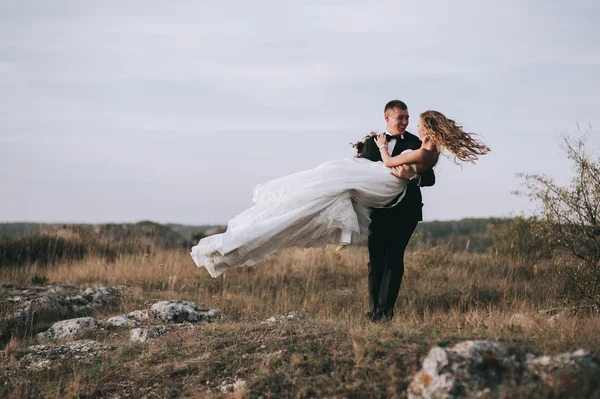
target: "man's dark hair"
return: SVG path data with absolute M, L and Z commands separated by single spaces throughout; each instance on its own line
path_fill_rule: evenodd
M 392 100 L 387 103 L 384 109 L 384 114 L 385 114 L 390 110 L 396 108 L 400 109 L 401 110 L 407 110 L 407 106 L 403 101 L 397 100 Z

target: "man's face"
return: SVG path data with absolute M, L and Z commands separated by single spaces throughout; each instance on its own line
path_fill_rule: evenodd
M 402 110 L 398 108 L 394 108 L 388 111 L 385 115 L 386 127 L 387 131 L 392 135 L 396 135 L 404 133 L 409 123 L 409 114 L 408 110 Z

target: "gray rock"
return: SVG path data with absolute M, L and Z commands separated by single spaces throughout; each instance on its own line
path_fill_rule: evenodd
M 148 340 L 155 339 L 171 331 L 176 328 L 173 326 L 168 326 L 160 325 L 158 326 L 151 326 L 147 328 L 135 328 L 131 330 L 130 336 L 130 340 L 134 342 L 147 342 Z
M 227 381 L 223 381 L 221 384 L 220 388 L 221 392 L 226 394 L 227 393 L 238 391 L 240 389 L 244 388 L 247 384 L 245 380 L 235 378 L 237 379 L 232 383 L 228 383 Z
M 504 347 L 494 341 L 464 341 L 450 348 L 434 347 L 423 361 L 423 368 L 415 377 L 409 387 L 408 398 L 455 398 L 455 392 L 459 392 L 466 397 L 475 397 L 485 389 L 498 383 L 502 378 L 502 373 L 507 367 L 507 353 Z
M 50 368 L 58 362 L 65 360 L 75 360 L 83 362 L 90 362 L 105 352 L 115 348 L 90 340 L 82 340 L 67 343 L 57 346 L 37 345 L 31 346 L 19 352 L 21 354 L 26 353 L 20 360 L 21 366 L 28 368 Z
M 22 336 L 33 330 L 39 330 L 39 326 L 45 326 L 57 321 L 90 315 L 97 311 L 116 306 L 120 303 L 120 298 L 126 287 L 122 286 L 114 287 L 93 287 L 75 295 L 56 294 L 56 292 L 63 291 L 63 287 L 53 286 L 45 290 L 23 289 L 19 291 L 15 287 L 10 288 L 10 296 L 4 298 L 0 297 L 0 307 L 4 310 L 0 318 L 0 345 L 8 342 L 13 335 Z M 20 291 L 21 295 L 14 295 Z
M 92 305 L 96 309 L 101 309 L 109 307 L 114 303 L 114 298 L 120 298 L 121 294 L 128 288 L 125 286 L 118 286 L 112 287 L 98 286 L 96 287 L 90 287 L 83 291 L 80 295 L 87 299 Z
M 553 356 L 536 356 L 528 354 L 526 358 L 525 365 L 526 370 L 544 382 L 547 386 L 555 386 L 560 384 L 562 380 L 575 379 L 591 372 L 600 378 L 600 365 L 594 353 L 581 349 L 571 353 L 565 353 Z
M 511 388 L 521 396 L 527 396 L 537 391 L 560 396 L 561 385 L 559 379 L 565 377 L 565 372 L 569 373 L 570 382 L 585 374 L 590 382 L 600 378 L 600 368 L 597 358 L 590 351 L 581 351 L 553 356 L 537 356 L 530 354 L 522 356 L 510 355 L 501 344 L 491 341 L 464 341 L 450 348 L 433 347 L 423 361 L 423 366 L 408 387 L 408 399 L 480 397 L 490 392 L 501 384 L 507 389 Z
M 107 328 L 110 329 L 129 328 L 138 327 L 140 323 L 136 320 L 125 315 L 118 315 L 105 320 L 98 320 L 92 317 L 84 317 L 59 321 L 53 324 L 47 331 L 37 334 L 35 338 L 37 342 L 45 342 L 53 340 L 82 339 L 89 336 L 96 332 Z
M 134 342 L 147 342 L 145 341 L 156 339 L 170 332 L 175 331 L 195 330 L 198 326 L 197 324 L 181 323 L 180 324 L 158 325 L 153 325 L 148 327 L 142 328 L 136 328 L 131 330 L 130 336 L 130 340 Z
M 81 318 L 78 318 L 60 321 L 55 323 L 46 331 L 38 334 L 34 339 L 38 342 L 45 342 L 53 340 L 74 339 L 80 339 L 88 336 L 104 326 L 103 322 L 91 317 L 85 317 Z
M 304 318 L 304 314 L 297 312 L 291 312 L 283 315 L 273 316 L 263 321 L 261 324 L 273 324 L 295 320 L 298 320 Z
M 131 312 L 127 314 L 127 318 L 140 322 L 141 322 L 146 320 L 150 318 L 148 310 L 137 310 Z
M 159 320 L 166 322 L 172 322 L 181 323 L 185 321 L 193 323 L 209 323 L 218 321 L 221 316 L 220 310 L 214 309 L 204 308 L 193 302 L 185 301 L 160 301 L 151 306 L 149 313 L 150 315 Z
M 123 328 L 138 327 L 140 323 L 136 320 L 127 316 L 122 315 L 118 315 L 105 320 L 105 324 L 107 327 L 118 328 Z

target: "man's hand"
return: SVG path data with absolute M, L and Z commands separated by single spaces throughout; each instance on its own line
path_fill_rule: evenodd
M 415 177 L 416 173 L 412 167 L 408 165 L 402 165 L 395 167 L 391 168 L 391 174 L 401 179 L 406 180 L 410 180 L 414 175 Z

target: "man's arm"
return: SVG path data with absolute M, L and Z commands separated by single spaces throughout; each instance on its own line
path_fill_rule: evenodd
M 375 145 L 373 139 L 369 138 L 370 139 L 365 140 L 363 147 L 361 151 L 360 157 L 363 158 L 370 159 L 368 160 L 374 161 L 373 152 L 373 148 L 375 148 Z
M 421 174 L 417 174 L 411 166 L 407 165 L 400 166 L 391 168 L 393 175 L 401 179 L 408 180 L 415 183 L 421 187 L 433 186 L 435 183 L 435 175 L 433 169 L 429 169 Z
M 422 187 L 433 186 L 435 183 L 435 175 L 433 169 L 428 169 L 428 170 L 422 173 L 421 176 L 421 180 L 419 185 Z

